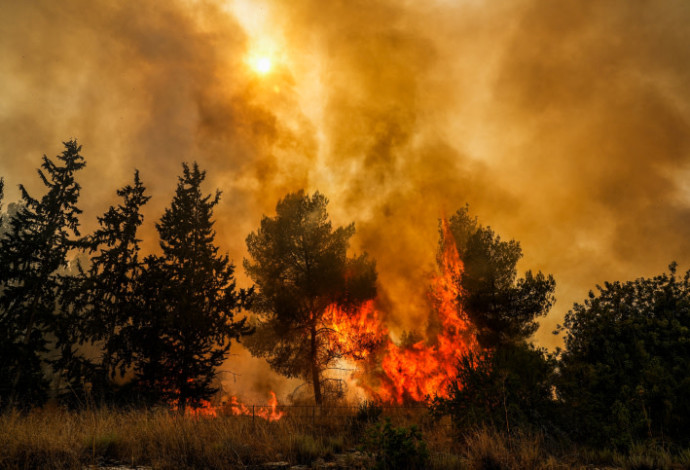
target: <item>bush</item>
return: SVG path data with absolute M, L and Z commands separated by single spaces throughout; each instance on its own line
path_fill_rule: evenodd
M 375 402 L 369 401 L 363 401 L 359 406 L 355 419 L 356 422 L 361 423 L 370 424 L 378 421 L 383 411 L 383 408 Z
M 436 418 L 449 414 L 458 432 L 462 434 L 477 427 L 490 426 L 500 430 L 509 431 L 515 428 L 530 429 L 542 431 L 553 427 L 555 407 L 552 390 L 556 359 L 545 351 L 523 343 L 509 345 L 505 345 L 496 350 L 468 354 L 460 362 L 456 379 L 450 388 L 448 398 L 436 397 L 431 404 L 432 413 Z
M 669 273 L 652 278 L 623 283 L 607 283 L 582 304 L 577 304 L 565 317 L 566 339 L 560 366 L 561 372 L 558 395 L 572 414 L 564 419 L 574 437 L 593 446 L 612 446 L 622 450 L 631 448 L 635 442 L 646 441 L 686 447 L 690 441 L 690 377 L 687 372 L 690 368 L 690 271 L 680 278 L 675 275 L 676 266 L 672 263 Z
M 422 438 L 421 432 L 414 425 L 409 428 L 401 427 L 397 428 L 392 426 L 390 419 L 387 418 L 384 423 L 378 423 L 368 428 L 365 444 L 366 449 L 375 457 L 375 470 L 393 470 L 397 469 L 406 470 L 425 469 L 428 458 L 428 453 L 426 445 Z

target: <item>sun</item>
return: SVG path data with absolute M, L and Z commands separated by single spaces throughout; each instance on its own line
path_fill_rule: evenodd
M 259 56 L 253 57 L 250 61 L 250 65 L 253 70 L 257 73 L 261 75 L 266 75 L 271 71 L 272 67 L 272 62 L 270 58 L 266 56 Z

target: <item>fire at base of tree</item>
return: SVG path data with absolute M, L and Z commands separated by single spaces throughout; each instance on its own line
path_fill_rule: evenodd
M 247 236 L 248 256 L 243 266 L 255 285 L 247 290 L 236 288 L 234 266 L 215 242 L 214 209 L 221 203 L 220 193 L 208 194 L 201 189 L 206 175 L 197 165 L 183 164 L 172 201 L 156 225 L 161 252 L 142 254 L 138 232 L 149 196 L 139 175 L 115 193 L 122 200 L 100 216 L 94 233 L 81 235 L 78 174 L 85 164 L 77 141 L 69 141 L 55 159 L 44 157 L 39 174 L 46 193 L 35 198 L 21 185 L 22 201 L 9 207 L 0 221 L 0 441 L 8 444 L 0 452 L 0 468 L 42 467 L 50 458 L 69 469 L 108 459 L 154 462 L 200 468 L 255 464 L 279 453 L 293 463 L 308 464 L 359 445 L 372 465 L 382 469 L 403 461 L 408 468 L 475 468 L 479 461 L 509 468 L 543 466 L 550 457 L 575 465 L 594 461 L 626 466 L 638 461 L 652 469 L 688 464 L 690 437 L 690 271 L 680 275 L 674 262 L 665 274 L 633 281 L 606 283 L 569 311 L 557 333 L 565 336 L 564 349 L 549 353 L 529 340 L 554 302 L 555 280 L 549 275 L 528 271 L 520 278 L 516 267 L 523 254 L 518 241 L 505 240 L 470 216 L 467 206 L 440 222 L 436 272 L 428 275 L 428 320 L 423 331 L 408 332 L 399 343 L 392 341 L 386 321 L 390 314 L 378 305 L 376 262 L 366 253 L 348 254 L 356 226 L 333 227 L 327 211 L 328 200 L 322 193 L 291 192 L 277 203 L 275 216 L 264 216 L 258 229 Z M 272 391 L 264 404 L 250 404 L 236 396 L 219 397 L 219 366 L 229 360 L 230 346 L 240 341 L 278 373 L 308 384 L 310 405 L 280 403 Z M 347 403 L 329 392 L 329 370 L 345 365 L 355 370 L 352 379 L 370 401 L 347 413 L 336 412 Z M 158 423 L 177 443 L 181 432 L 187 445 L 162 458 L 136 412 Z M 258 460 L 227 444 L 237 432 L 251 432 L 256 441 Z M 26 429 L 43 425 L 69 440 L 46 447 Z M 97 424 L 84 435 L 73 422 L 91 419 Z M 115 430 L 126 429 L 147 441 L 139 444 Z M 536 447 L 542 450 L 530 460 L 519 452 Z M 236 449 L 232 452 L 206 450 L 202 437 L 215 449 Z M 216 429 L 222 437 L 208 437 L 209 429 Z M 135 405 L 137 412 L 117 411 Z M 75 453 L 63 451 L 67 441 Z M 0 178 L 0 199 L 6 181 Z M 199 442 L 188 440 L 198 431 Z

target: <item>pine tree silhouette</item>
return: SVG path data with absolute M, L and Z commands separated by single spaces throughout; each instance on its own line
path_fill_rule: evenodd
M 0 358 L 0 399 L 3 405 L 17 406 L 21 396 L 22 406 L 41 402 L 46 398 L 47 384 L 43 371 L 45 365 L 49 334 L 54 333 L 59 317 L 56 313 L 56 294 L 61 285 L 57 270 L 67 266 L 67 253 L 79 245 L 78 216 L 81 212 L 76 206 L 81 188 L 74 178 L 76 172 L 84 167 L 85 163 L 80 153 L 81 148 L 75 140 L 64 142 L 65 150 L 54 161 L 45 156 L 38 174 L 48 191 L 40 200 L 31 197 L 24 186 L 20 185 L 23 206 L 9 219 L 9 231 L 0 238 L 0 261 L 3 267 L 0 282 Z

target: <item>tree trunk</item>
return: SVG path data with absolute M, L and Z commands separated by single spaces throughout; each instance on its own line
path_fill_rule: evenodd
M 38 301 L 39 300 L 38 289 L 39 288 L 33 287 L 31 291 L 32 295 L 32 300 L 29 312 L 29 319 L 23 341 L 24 347 L 28 347 L 33 329 L 34 325 Z M 9 408 L 12 409 L 18 404 L 18 387 L 23 371 L 21 367 L 19 367 L 16 372 L 12 385 L 9 401 Z M 41 272 L 40 280 L 35 284 L 42 286 L 47 281 L 49 274 L 45 268 Z
M 319 407 L 322 403 L 322 398 L 320 378 L 320 372 L 317 360 L 318 355 L 317 354 L 316 329 L 315 324 L 312 324 L 310 333 L 311 333 L 311 347 L 310 354 L 311 356 L 312 376 L 315 402 Z

